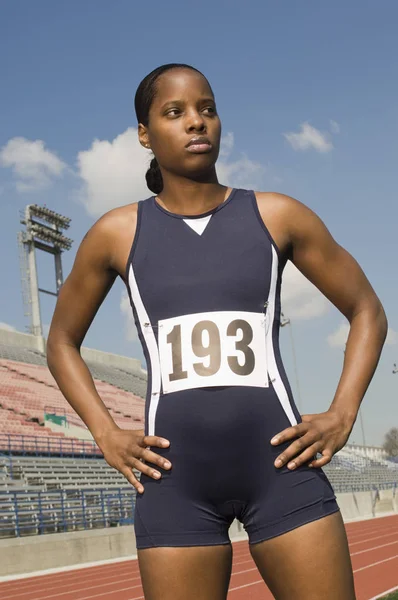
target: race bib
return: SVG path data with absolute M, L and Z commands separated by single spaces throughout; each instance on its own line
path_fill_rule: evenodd
M 242 385 L 244 386 L 269 387 L 266 359 L 266 314 L 257 312 L 237 311 L 211 311 L 158 320 L 158 340 L 161 375 L 164 394 L 177 391 L 201 387 Z

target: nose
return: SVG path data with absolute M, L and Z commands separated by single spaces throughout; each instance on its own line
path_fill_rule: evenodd
M 203 116 L 197 111 L 192 111 L 187 119 L 187 130 L 188 132 L 194 130 L 202 131 L 205 127 L 205 122 Z

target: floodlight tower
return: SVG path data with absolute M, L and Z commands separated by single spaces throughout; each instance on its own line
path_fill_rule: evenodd
M 25 211 L 20 214 L 20 222 L 26 226 L 25 231 L 19 231 L 17 235 L 20 257 L 21 282 L 25 316 L 30 317 L 29 333 L 42 338 L 42 327 L 40 309 L 39 291 L 57 297 L 63 282 L 61 255 L 63 250 L 70 250 L 73 240 L 64 236 L 61 230 L 69 228 L 71 219 L 53 211 L 44 206 L 39 206 L 35 204 L 30 204 L 25 207 Z M 40 250 L 54 255 L 56 292 L 39 288 L 36 263 L 36 250 Z

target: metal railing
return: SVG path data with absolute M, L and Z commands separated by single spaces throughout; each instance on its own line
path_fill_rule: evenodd
M 64 456 L 87 457 L 98 456 L 102 454 L 93 440 L 79 440 L 72 438 L 66 438 L 47 436 L 31 436 L 16 434 L 0 434 L 0 453 L 9 455 L 13 454 L 18 455 L 55 456 Z
M 114 527 L 133 524 L 136 492 L 133 487 L 113 488 L 68 489 L 47 491 L 18 490 L 20 491 L 0 491 L 0 538 L 47 534 L 74 531 L 86 529 Z
M 397 482 L 383 482 L 376 484 L 371 482 L 357 483 L 333 482 L 332 486 L 335 493 L 350 493 L 366 491 L 371 491 L 376 492 L 380 490 L 384 490 L 393 489 L 393 496 L 395 499 L 397 487 Z

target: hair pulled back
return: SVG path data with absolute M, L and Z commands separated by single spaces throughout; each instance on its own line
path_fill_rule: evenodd
M 149 111 L 153 101 L 157 93 L 157 81 L 160 76 L 167 71 L 178 68 L 190 69 L 204 76 L 199 70 L 189 65 L 182 63 L 168 63 L 160 66 L 148 74 L 140 83 L 136 91 L 134 102 L 137 121 L 147 127 L 149 120 Z M 153 157 L 150 163 L 150 166 L 145 175 L 148 188 L 155 194 L 159 194 L 163 188 L 163 181 L 160 169 L 156 157 Z

